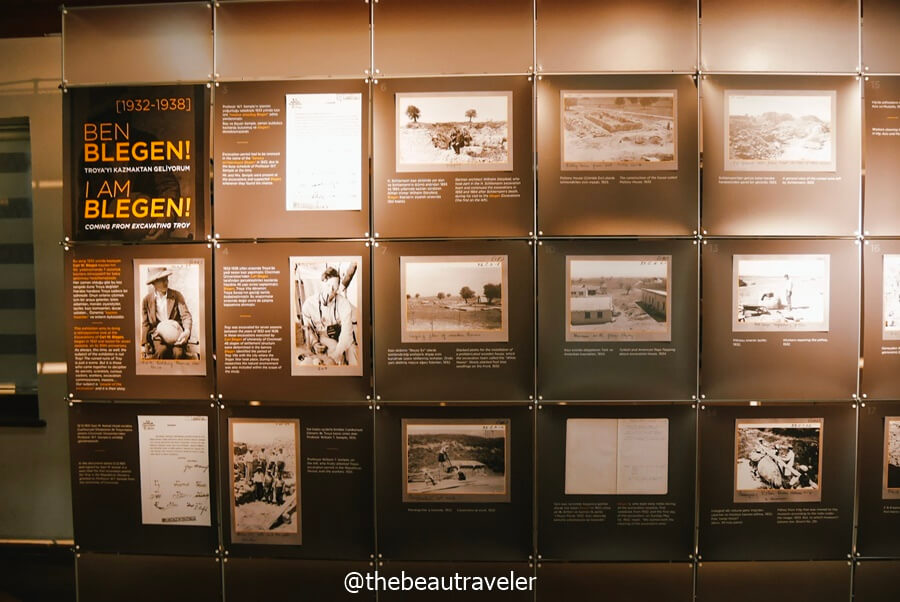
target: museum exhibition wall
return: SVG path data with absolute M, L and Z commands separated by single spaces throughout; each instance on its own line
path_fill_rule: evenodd
M 762 583 L 771 599 L 886 600 L 900 561 L 900 401 L 900 61 L 893 41 L 900 10 L 894 2 L 741 0 L 598 2 L 347 0 L 330 2 L 251 1 L 63 9 L 62 71 L 65 310 L 71 487 L 79 590 L 82 600 L 159 599 L 176 582 L 190 599 L 250 599 L 264 583 L 266 595 L 341 600 L 346 572 L 537 576 L 535 591 L 509 593 L 511 600 L 581 599 L 595 589 L 611 600 L 756 599 Z

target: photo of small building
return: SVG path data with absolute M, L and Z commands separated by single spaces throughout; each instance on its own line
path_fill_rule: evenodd
M 608 255 L 604 256 L 571 256 L 567 258 L 566 269 L 567 301 L 567 320 L 566 333 L 567 341 L 588 340 L 667 341 L 671 339 L 670 304 L 671 256 Z
M 581 296 L 572 298 L 570 302 L 571 322 L 572 325 L 592 324 L 601 324 L 613 321 L 613 307 L 612 298 L 607 295 L 602 295 L 598 296 Z
M 668 299 L 668 291 L 648 288 L 642 289 L 641 302 L 643 306 L 651 312 L 655 312 L 664 315 L 667 313 Z

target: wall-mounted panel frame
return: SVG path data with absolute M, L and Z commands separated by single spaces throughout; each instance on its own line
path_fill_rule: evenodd
M 129 83 L 208 82 L 214 75 L 213 26 L 213 2 L 185 2 L 169 4 L 144 4 L 132 6 L 92 7 L 66 7 L 63 11 L 63 80 L 68 85 Z M 140 34 L 136 35 L 135 24 L 139 24 Z
M 700 80 L 703 142 L 702 224 L 703 234 L 731 236 L 849 236 L 859 232 L 861 147 L 860 138 L 860 93 L 858 77 L 853 76 L 707 75 Z
M 373 4 L 373 49 L 376 74 L 390 77 L 434 75 L 527 73 L 533 70 L 533 8 L 531 0 L 459 0 L 451 4 L 420 2 L 416 0 L 382 0 Z
M 866 241 L 863 247 L 864 302 L 863 321 L 863 362 L 861 371 L 860 392 L 868 398 L 877 399 L 900 399 L 900 383 L 896 377 L 900 368 L 900 240 L 873 239 Z
M 63 97 L 64 231 L 70 239 L 83 241 L 180 242 L 207 240 L 212 222 L 209 189 L 209 89 L 202 85 L 157 85 L 153 86 L 113 86 L 68 89 Z
M 789 240 L 783 239 L 735 240 L 713 239 L 704 242 L 701 255 L 703 316 L 700 391 L 707 399 L 849 399 L 856 394 L 858 376 L 859 338 L 859 243 L 852 240 Z
M 220 292 L 216 298 L 217 383 L 220 393 L 225 399 L 335 401 L 362 401 L 372 393 L 370 290 L 371 286 L 370 248 L 365 242 L 314 242 L 220 243 L 216 250 L 216 287 Z
M 693 600 L 693 564 L 689 562 L 675 563 L 566 563 L 542 562 L 538 566 L 537 602 L 582 599 L 586 592 L 602 591 L 604 598 L 624 602 L 639 602 L 643 600 L 665 600 L 675 602 L 689 602 Z
M 78 578 L 77 583 L 79 599 L 101 602 L 118 602 L 125 599 L 137 602 L 154 602 L 172 598 L 174 590 L 182 600 L 202 600 L 212 602 L 222 600 L 222 561 L 216 557 L 142 556 L 127 555 L 95 554 L 80 554 L 77 563 Z
M 378 510 L 377 536 L 380 553 L 389 560 L 449 560 L 465 558 L 469 561 L 518 561 L 533 553 L 533 456 L 534 416 L 532 406 L 527 403 L 414 405 L 382 402 L 376 411 L 376 502 Z M 415 492 L 415 500 L 403 501 Z
M 254 404 L 231 402 L 219 413 L 224 546 L 231 556 L 349 560 L 366 558 L 374 548 L 374 467 L 372 458 L 373 432 L 372 411 L 366 404 L 325 405 Z M 284 484 L 279 498 L 277 488 L 279 475 Z M 258 471 L 263 473 L 261 487 L 256 485 Z M 267 475 L 272 477 L 271 492 Z
M 896 582 L 896 575 L 900 567 L 900 562 L 894 560 L 872 561 L 856 561 L 854 572 L 854 600 L 861 602 L 890 602 L 894 596 L 893 588 Z
M 80 550 L 117 553 L 212 555 L 218 546 L 218 519 L 216 481 L 217 418 L 215 410 L 206 402 L 187 403 L 119 404 L 86 402 L 73 404 L 69 412 L 69 428 L 73 511 L 76 542 Z
M 897 55 L 895 33 L 900 26 L 900 7 L 891 0 L 862 0 L 861 4 L 863 11 L 862 17 L 861 40 L 863 71 L 875 73 L 900 73 L 900 59 Z
M 696 442 L 696 406 L 689 402 L 677 404 L 632 404 L 580 403 L 558 404 L 544 401 L 538 409 L 537 472 L 540 485 L 538 489 L 538 549 L 543 559 L 590 561 L 681 561 L 693 554 Z
M 437 241 L 419 242 L 380 242 L 374 250 L 373 332 L 378 333 L 374 340 L 375 350 L 376 395 L 388 400 L 523 400 L 534 394 L 534 281 L 533 246 L 526 241 Z M 489 292 L 501 297 L 486 297 Z
M 533 564 L 523 563 L 471 562 L 439 563 L 429 562 L 396 562 L 388 561 L 379 569 L 379 573 L 389 579 L 397 579 L 402 584 L 405 577 L 410 584 L 409 579 L 424 578 L 426 584 L 437 579 L 442 579 L 441 583 L 465 584 L 466 590 L 444 591 L 433 588 L 426 593 L 422 590 L 400 591 L 386 591 L 379 594 L 379 599 L 390 601 L 409 601 L 420 600 L 425 594 L 430 599 L 449 602 L 463 597 L 474 600 L 493 600 L 525 602 L 533 601 L 536 587 Z
M 226 80 L 242 80 L 300 78 L 365 78 L 370 68 L 370 45 L 369 38 L 370 4 L 361 0 L 345 0 L 321 2 L 307 1 L 226 1 L 216 2 L 215 17 L 216 70 L 218 78 Z
M 212 308 L 212 252 L 206 243 L 127 246 L 85 245 L 68 246 L 65 258 L 65 289 L 72 302 L 68 308 L 66 330 L 69 398 L 82 399 L 210 399 L 214 391 Z M 167 281 L 165 291 L 153 283 Z M 163 303 L 167 306 L 165 316 L 159 313 Z
M 846 402 L 820 403 L 794 403 L 765 402 L 755 406 L 748 404 L 702 403 L 699 418 L 699 554 L 705 560 L 820 560 L 844 558 L 850 553 L 853 522 L 854 491 L 849 484 L 854 482 L 856 412 L 853 404 Z
M 896 167 L 900 149 L 900 77 L 892 76 L 866 76 L 864 80 L 863 137 L 865 153 L 863 231 L 866 236 L 888 236 L 900 234 L 900 209 L 897 202 L 897 192 L 900 182 Z
M 697 568 L 696 597 L 697 602 L 710 602 L 725 599 L 741 602 L 749 602 L 759 598 L 758 588 L 760 583 L 790 583 L 791 587 L 775 587 L 765 595 L 774 602 L 788 602 L 796 597 L 797 589 L 804 592 L 804 596 L 824 602 L 844 602 L 850 598 L 851 567 L 848 561 L 825 561 L 821 562 L 701 562 Z
M 232 557 L 223 565 L 224 575 L 224 586 L 226 598 L 233 600 L 253 600 L 264 594 L 271 599 L 287 599 L 311 602 L 318 600 L 350 601 L 355 600 L 365 600 L 371 602 L 375 600 L 375 592 L 349 593 L 340 585 L 344 577 L 351 572 L 366 573 L 371 567 L 370 561 L 303 560 L 272 558 L 252 558 Z
M 538 229 L 545 235 L 692 235 L 697 231 L 699 194 L 698 149 L 698 92 L 693 75 L 551 76 L 540 77 L 537 83 Z
M 222 83 L 216 88 L 214 112 L 214 142 L 216 170 L 214 190 L 217 206 L 215 233 L 223 238 L 367 238 L 369 231 L 369 109 L 370 87 L 363 79 L 318 81 Z
M 900 402 L 889 402 L 867 401 L 860 406 L 858 473 L 859 477 L 857 554 L 866 557 L 900 558 Z
M 534 203 L 532 137 L 532 113 L 533 87 L 529 77 L 520 76 L 413 79 L 380 79 L 373 92 L 373 218 L 376 237 L 524 237 L 534 233 Z
M 578 0 L 561 3 L 550 0 L 536 0 L 536 39 L 538 70 L 549 73 L 582 72 L 613 72 L 670 71 L 693 72 L 697 67 L 697 17 L 698 3 L 693 0 L 640 0 L 626 4 Z
M 552 400 L 579 399 L 689 399 L 696 394 L 697 379 L 698 279 L 698 245 L 689 240 L 614 240 L 542 241 L 538 248 L 538 394 Z
M 765 0 L 749 3 L 738 0 L 703 0 L 702 5 L 702 25 L 700 29 L 701 67 L 702 71 L 783 72 L 853 73 L 859 70 L 859 0 L 801 0 L 784 4 L 776 0 Z

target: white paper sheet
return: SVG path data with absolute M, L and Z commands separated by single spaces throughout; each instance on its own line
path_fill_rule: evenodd
M 210 503 L 208 429 L 208 418 L 204 416 L 138 416 L 142 513 L 142 524 L 186 526 L 211 526 Z
M 286 94 L 286 210 L 291 211 L 342 210 L 361 210 L 362 114 L 362 96 L 358 93 L 322 93 L 318 94 Z

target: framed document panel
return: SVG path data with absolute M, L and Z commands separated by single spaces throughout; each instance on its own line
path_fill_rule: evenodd
M 865 557 L 900 557 L 898 546 L 900 542 L 900 402 L 866 401 L 859 409 L 859 454 L 858 463 L 859 479 L 857 553 Z
M 113 246 L 76 245 L 70 247 L 65 256 L 65 293 L 70 302 L 67 311 L 67 374 L 69 395 L 77 399 L 208 399 L 214 390 L 212 330 L 211 252 L 205 243 L 176 245 Z
M 896 581 L 896 575 L 900 566 L 900 562 L 893 560 L 886 560 L 874 561 L 866 560 L 864 561 L 857 561 L 854 572 L 854 599 L 860 602 L 889 602 L 894 598 L 893 588 Z
M 538 412 L 538 549 L 544 559 L 615 561 L 677 561 L 688 557 L 693 551 L 696 418 L 696 406 L 688 402 L 677 404 L 558 404 L 544 401 Z
M 180 2 L 177 7 L 157 4 L 69 7 L 62 15 L 64 34 L 62 41 L 62 52 L 65 57 L 63 77 L 69 86 L 100 83 L 161 82 L 183 81 L 207 82 L 215 64 L 211 26 L 213 6 L 206 2 Z M 159 60 L 134 60 L 136 57 L 159 57 Z
M 691 602 L 693 598 L 693 564 L 688 562 L 676 563 L 558 563 L 543 561 L 537 570 L 537 602 L 548 602 L 580 599 L 588 592 L 604 591 L 604 599 L 620 602 L 638 602 L 642 600 L 665 600 L 675 602 Z
M 547 76 L 538 79 L 538 229 L 545 235 L 692 235 L 698 228 L 698 91 L 692 75 Z
M 696 598 L 697 602 L 713 602 L 726 599 L 736 602 L 751 602 L 759 598 L 759 583 L 790 583 L 791 587 L 775 588 L 765 596 L 774 602 L 789 602 L 795 598 L 798 590 L 813 599 L 825 602 L 844 602 L 851 597 L 851 568 L 846 560 L 834 561 L 802 562 L 704 562 L 699 564 L 697 572 Z
M 755 406 L 748 404 L 705 403 L 701 407 L 699 422 L 699 552 L 704 560 L 813 560 L 846 557 L 850 550 L 853 519 L 855 448 L 855 410 L 849 402 L 792 403 L 764 402 Z
M 154 602 L 172 598 L 173 590 L 178 592 L 179 600 L 201 600 L 213 602 L 222 600 L 222 562 L 216 557 L 190 557 L 166 555 L 145 556 L 84 553 L 79 555 L 77 563 L 78 577 L 77 583 L 79 599 L 101 602 L 116 602 L 127 599 L 137 602 Z
M 625 4 L 584 0 L 571 0 L 561 3 L 550 0 L 537 0 L 536 5 L 536 39 L 538 70 L 549 73 L 574 72 L 644 71 L 695 71 L 697 66 L 697 4 L 690 0 L 639 0 Z
M 364 404 L 306 405 L 228 403 L 220 415 L 222 467 L 224 545 L 231 555 L 353 560 L 367 557 L 374 548 L 373 535 L 374 531 L 372 441 L 372 411 Z
M 869 399 L 898 399 L 900 395 L 900 385 L 897 381 L 897 372 L 900 367 L 900 240 L 867 240 L 863 248 L 864 275 L 863 354 L 864 362 L 862 366 L 860 391 Z
M 347 574 L 354 571 L 364 574 L 371 569 L 368 558 L 364 561 L 306 560 L 275 558 L 252 558 L 230 557 L 228 563 L 224 564 L 224 583 L 226 598 L 241 600 L 253 600 L 264 594 L 271 599 L 311 601 L 315 600 L 354 601 L 363 600 L 369 602 L 375 602 L 375 592 L 362 591 L 351 594 L 340 585 Z
M 580 240 L 576 241 L 543 241 L 538 250 L 538 390 L 544 398 L 557 400 L 572 399 L 689 399 L 696 394 L 697 375 L 698 265 L 698 246 L 689 240 L 620 240 L 614 241 Z M 649 372 L 658 376 L 651 379 L 645 377 Z
M 473 561 L 511 561 L 527 557 L 532 551 L 533 469 L 533 450 L 534 416 L 528 403 L 479 404 L 441 404 L 419 405 L 381 402 L 376 412 L 376 469 L 379 548 L 387 559 L 446 560 L 463 557 Z
M 204 85 L 155 85 L 72 88 L 63 97 L 64 230 L 69 239 L 82 241 L 187 242 L 206 239 L 210 229 L 209 170 L 209 92 Z M 159 7 L 145 6 L 139 8 L 159 10 Z
M 75 541 L 81 550 L 122 553 L 210 555 L 218 546 L 215 474 L 216 425 L 215 412 L 208 403 L 176 403 L 118 404 L 87 402 L 70 406 L 69 436 Z
M 711 235 L 785 236 L 816 235 L 851 236 L 858 230 L 860 153 L 860 105 L 859 82 L 852 76 L 723 75 L 704 77 L 701 81 L 701 101 L 703 120 L 703 195 L 702 228 Z
M 533 63 L 533 3 L 528 0 L 460 0 L 451 4 L 425 3 L 414 0 L 393 0 L 373 5 L 374 42 L 373 51 L 376 65 L 382 74 L 390 77 L 407 76 L 501 73 L 528 73 Z
M 770 0 L 748 3 L 741 0 L 708 0 L 702 5 L 701 50 L 701 70 L 706 71 L 766 71 L 795 73 L 800 72 L 853 72 L 858 69 L 859 19 L 859 7 L 856 0 L 800 0 L 788 4 Z M 800 24 L 804 26 L 784 26 Z
M 863 221 L 865 235 L 888 236 L 900 234 L 900 209 L 896 200 L 896 194 L 900 181 L 896 168 L 900 150 L 900 76 L 872 76 L 864 78 L 864 128 L 865 162 Z
M 376 237 L 446 237 L 527 236 L 533 231 L 532 85 L 527 76 L 379 80 L 373 91 L 374 130 L 373 157 L 374 232 Z
M 900 24 L 900 7 L 891 0 L 866 0 L 863 4 L 864 27 L 861 28 L 862 38 L 862 47 L 863 71 L 875 73 L 895 73 L 900 72 L 900 59 L 895 51 L 895 33 Z
M 214 184 L 216 203 L 215 233 L 224 238 L 362 238 L 369 233 L 369 85 L 360 80 L 223 83 L 216 88 L 214 115 L 214 145 L 217 168 Z
M 428 591 L 386 591 L 378 594 L 380 599 L 391 601 L 410 601 L 421 600 L 425 595 L 430 600 L 449 602 L 459 600 L 461 596 L 475 601 L 488 600 L 497 600 L 513 602 L 533 602 L 537 583 L 532 565 L 524 562 L 461 562 L 445 563 L 423 562 L 395 562 L 387 561 L 378 571 L 388 579 L 397 579 L 422 577 L 426 585 L 433 584 L 437 585 L 442 578 L 444 583 L 465 583 L 466 591 L 443 591 L 435 587 Z
M 217 385 L 225 399 L 280 400 L 362 400 L 371 393 L 370 328 L 370 249 L 362 242 L 313 242 L 301 243 L 274 242 L 270 243 L 221 243 L 216 250 Z
M 288 77 L 341 77 L 362 79 L 370 62 L 370 38 L 369 33 L 370 5 L 349 0 L 333 0 L 324 3 L 268 1 L 258 2 L 250 0 L 221 3 L 215 7 L 216 70 L 221 79 L 278 79 Z
M 703 310 L 701 393 L 710 399 L 849 399 L 856 390 L 858 359 L 858 332 L 859 298 L 857 290 L 859 246 L 851 240 L 781 240 L 709 240 L 702 246 Z
M 404 400 L 526 399 L 533 394 L 533 247 L 524 241 L 435 241 L 431 242 L 382 242 L 374 250 L 374 309 L 376 393 L 385 399 Z

